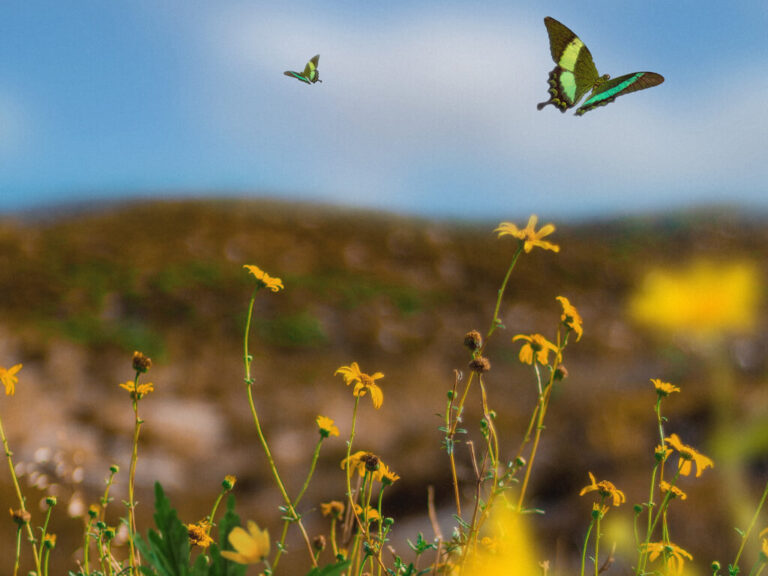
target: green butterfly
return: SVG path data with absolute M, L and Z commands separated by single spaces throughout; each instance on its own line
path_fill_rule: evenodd
M 537 105 L 539 111 L 550 103 L 564 112 L 575 106 L 587 92 L 591 90 L 589 97 L 574 113 L 579 116 L 596 107 L 607 105 L 621 95 L 659 85 L 664 81 L 663 76 L 652 72 L 637 72 L 621 76 L 611 80 L 608 74 L 599 76 L 590 52 L 581 40 L 567 27 L 551 17 L 546 17 L 544 21 L 548 32 L 552 57 L 556 65 L 548 77 L 550 99 Z
M 302 74 L 294 71 L 285 71 L 284 75 L 293 77 L 307 84 L 313 84 L 317 82 L 322 82 L 319 78 L 318 69 L 319 55 L 316 55 L 308 61 Z

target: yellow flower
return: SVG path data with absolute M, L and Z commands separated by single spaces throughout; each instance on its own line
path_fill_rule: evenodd
M 381 478 L 380 478 L 383 483 L 390 485 L 400 479 L 399 475 L 394 472 L 395 471 L 390 470 L 388 466 L 381 461 L 379 470 Z
M 676 434 L 672 434 L 666 438 L 666 443 L 672 446 L 680 455 L 679 469 L 681 475 L 688 476 L 692 470 L 692 466 L 695 462 L 696 468 L 696 477 L 701 476 L 702 472 L 706 469 L 714 466 L 714 462 L 709 458 L 696 451 L 693 447 L 683 444 Z
M 223 479 L 222 486 L 223 488 L 228 491 L 232 490 L 235 484 L 237 479 L 234 475 L 226 475 L 224 481 Z
M 18 364 L 8 369 L 0 366 L 0 380 L 5 387 L 6 395 L 14 395 L 15 391 L 15 386 L 18 382 L 16 375 L 22 367 L 22 364 Z
M 356 362 L 352 362 L 349 366 L 343 366 L 336 370 L 335 374 L 341 374 L 344 380 L 346 385 L 355 384 L 353 395 L 356 397 L 361 397 L 370 392 L 373 404 L 376 409 L 380 408 L 383 402 L 383 393 L 379 386 L 375 384 L 375 380 L 385 377 L 383 373 L 377 372 L 371 375 L 361 372 L 359 366 Z
M 278 292 L 284 288 L 281 278 L 271 277 L 255 265 L 244 265 L 243 267 L 248 270 L 249 273 L 256 278 L 259 287 L 265 287 L 274 292 Z
M 485 526 L 488 532 L 481 541 L 482 546 L 470 553 L 467 561 L 460 571 L 467 576 L 528 576 L 543 573 L 536 560 L 537 554 L 534 543 L 529 533 L 527 522 L 528 516 L 517 513 L 507 507 L 505 503 L 497 500 L 497 504 L 493 506 L 489 519 Z
M 227 551 L 222 551 L 220 556 L 241 564 L 254 564 L 263 561 L 269 553 L 270 545 L 269 533 L 266 529 L 260 530 L 257 524 L 252 521 L 248 521 L 248 529 L 247 533 L 242 527 L 234 527 L 228 536 L 228 541 L 237 552 Z
M 560 250 L 559 246 L 541 239 L 555 232 L 555 226 L 551 224 L 544 225 L 538 232 L 535 229 L 538 218 L 535 214 L 529 217 L 528 223 L 525 229 L 519 229 L 515 224 L 507 222 L 501 223 L 495 230 L 499 237 L 510 235 L 524 242 L 524 251 L 529 254 L 534 247 L 538 247 L 556 252 Z
M 328 502 L 320 504 L 322 516 L 330 516 L 336 519 L 341 519 L 345 508 L 343 503 L 339 501 L 333 501 Z
M 207 548 L 213 541 L 209 534 L 211 527 L 210 523 L 206 520 L 203 520 L 195 524 L 187 524 L 185 525 L 187 529 L 189 538 L 191 544 L 203 548 Z
M 330 436 L 339 436 L 339 430 L 332 419 L 324 416 L 318 416 L 316 420 L 320 433 L 323 438 L 326 438 Z
M 577 337 L 576 340 L 579 341 L 583 334 L 582 319 L 578 311 L 569 301 L 566 297 L 562 296 L 555 297 L 561 304 L 563 308 L 563 312 L 561 316 L 561 321 L 564 325 L 575 333 Z
M 658 379 L 650 379 L 654 386 L 658 395 L 666 397 L 675 392 L 680 392 L 680 388 L 671 384 L 671 383 L 664 382 Z
M 388 466 L 381 461 L 375 454 L 365 451 L 359 451 L 342 460 L 340 465 L 341 469 L 347 469 L 347 465 L 353 475 L 356 471 L 361 477 L 365 476 L 366 472 L 371 474 L 371 478 L 375 481 L 383 482 L 385 478 L 388 484 L 392 484 L 400 478 L 397 474 L 391 471 Z
M 532 364 L 534 360 L 539 364 L 546 365 L 549 363 L 549 353 L 553 352 L 557 355 L 560 353 L 557 347 L 540 334 L 534 334 L 530 335 L 517 335 L 513 337 L 513 341 L 522 340 L 525 342 L 521 348 L 519 354 L 519 358 L 522 363 L 528 364 Z
M 650 562 L 659 557 L 662 553 L 669 564 L 673 574 L 679 575 L 683 573 L 684 563 L 685 559 L 691 561 L 693 558 L 691 554 L 671 542 L 658 542 L 645 544 L 645 548 L 649 555 Z
M 660 489 L 662 494 L 671 493 L 671 498 L 678 498 L 683 500 L 687 499 L 687 494 L 676 486 L 672 485 L 665 481 L 661 481 L 660 485 Z
M 760 275 L 753 263 L 739 262 L 728 264 L 718 264 L 714 262 L 699 261 L 689 264 L 683 268 L 677 266 L 672 270 L 657 269 L 648 273 L 642 286 L 630 300 L 628 306 L 631 317 L 640 324 L 661 332 L 684 333 L 706 340 L 725 334 L 746 332 L 754 328 L 761 291 Z
M 591 472 L 588 472 L 591 482 L 591 483 L 582 489 L 579 494 L 580 496 L 596 490 L 603 500 L 604 499 L 610 497 L 612 501 L 612 505 L 616 507 L 625 502 L 625 496 L 623 492 L 615 487 L 611 482 L 604 480 L 597 482 L 594 476 Z
M 153 384 L 151 383 L 139 384 L 137 387 L 135 381 L 127 381 L 127 382 L 119 384 L 119 386 L 130 392 L 132 397 L 138 395 L 138 400 L 149 393 L 154 391 Z
M 361 506 L 355 503 L 354 510 L 356 515 L 364 520 L 368 522 L 377 521 L 380 519 L 380 515 L 376 509 L 368 505 L 364 511 Z

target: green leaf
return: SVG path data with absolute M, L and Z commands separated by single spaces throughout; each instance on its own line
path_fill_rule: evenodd
M 178 518 L 177 512 L 173 509 L 160 484 L 155 483 L 155 512 L 154 517 L 157 530 L 150 529 L 147 536 L 148 544 L 137 533 L 135 543 L 140 552 L 150 566 L 140 566 L 141 572 L 147 576 L 190 576 L 190 546 L 187 528 L 181 522 Z

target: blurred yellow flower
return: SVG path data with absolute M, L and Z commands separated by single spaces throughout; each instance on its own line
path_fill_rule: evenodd
M 692 466 L 695 462 L 696 468 L 696 477 L 701 476 L 702 472 L 707 468 L 714 467 L 714 462 L 709 458 L 699 453 L 692 447 L 682 443 L 677 434 L 672 434 L 666 438 L 666 443 L 676 450 L 680 456 L 679 469 L 681 475 L 688 476 L 692 470 Z
M 541 574 L 541 570 L 536 560 L 533 539 L 530 537 L 524 516 L 516 513 L 500 501 L 493 507 L 489 521 L 486 525 L 489 529 L 489 533 L 481 540 L 481 546 L 476 553 L 470 555 L 468 562 L 462 573 L 468 576 L 525 576 Z
M 682 500 L 687 499 L 687 494 L 678 487 L 671 484 L 665 481 L 661 481 L 660 486 L 660 490 L 662 494 L 671 493 L 671 498 L 678 498 Z
M 555 297 L 561 304 L 563 308 L 563 313 L 561 316 L 561 321 L 564 325 L 575 333 L 577 337 L 576 340 L 579 341 L 583 334 L 582 320 L 578 311 L 569 301 L 566 297 L 562 296 Z
M 611 482 L 604 480 L 597 482 L 594 476 L 591 472 L 587 472 L 590 478 L 590 484 L 585 487 L 580 491 L 579 496 L 583 496 L 585 494 L 596 490 L 603 500 L 609 497 L 613 506 L 616 507 L 625 502 L 625 496 L 623 492 L 615 487 Z
M 678 546 L 670 542 L 658 542 L 645 544 L 645 549 L 649 554 L 649 558 L 652 562 L 662 554 L 667 562 L 671 571 L 666 574 L 672 574 L 679 575 L 683 573 L 684 561 L 693 559 L 692 555 Z
M 370 506 L 366 506 L 365 510 L 359 505 L 355 503 L 354 510 L 356 515 L 361 518 L 368 522 L 377 521 L 381 518 L 380 517 L 378 510 Z
M 637 322 L 653 330 L 664 332 L 689 334 L 700 339 L 711 339 L 729 333 L 747 332 L 754 327 L 762 288 L 757 267 L 748 261 L 723 264 L 701 260 L 673 270 L 658 269 L 647 273 L 641 288 L 630 298 L 628 305 L 629 314 Z
M 532 364 L 534 360 L 538 363 L 544 365 L 548 365 L 549 352 L 559 353 L 558 348 L 544 337 L 539 334 L 534 334 L 530 335 L 517 335 L 513 337 L 512 341 L 523 340 L 524 342 L 519 353 L 519 360 L 523 363 L 528 364 Z
M 361 372 L 359 366 L 356 362 L 352 362 L 349 366 L 343 366 L 337 369 L 335 374 L 341 374 L 344 380 L 346 385 L 355 384 L 353 395 L 356 397 L 361 397 L 370 392 L 373 404 L 376 409 L 380 408 L 383 402 L 383 393 L 381 389 L 374 381 L 384 377 L 384 373 L 378 372 L 371 375 Z
M 499 238 L 506 235 L 512 236 L 523 242 L 524 249 L 526 253 L 530 253 L 534 247 L 538 247 L 556 252 L 560 250 L 559 246 L 541 239 L 555 232 L 555 226 L 552 224 L 545 224 L 539 231 L 535 231 L 535 227 L 539 218 L 535 215 L 531 215 L 525 229 L 519 229 L 515 224 L 507 222 L 502 222 L 494 231 L 498 233 Z
M 322 516 L 330 516 L 337 519 L 341 519 L 344 512 L 345 507 L 343 503 L 339 501 L 333 501 L 328 502 L 320 504 Z
M 15 391 L 15 386 L 18 382 L 16 375 L 22 367 L 22 364 L 17 364 L 9 369 L 0 366 L 0 380 L 5 387 L 6 395 L 14 395 Z
M 388 484 L 392 484 L 400 478 L 397 474 L 390 470 L 388 466 L 375 455 L 367 451 L 359 451 L 342 460 L 340 465 L 341 469 L 346 469 L 349 465 L 349 470 L 353 475 L 356 471 L 361 477 L 365 476 L 366 472 L 370 473 L 372 480 L 382 482 L 386 479 Z
M 237 552 L 227 551 L 222 551 L 220 556 L 241 564 L 254 564 L 262 561 L 269 554 L 270 542 L 268 531 L 266 529 L 260 530 L 257 524 L 252 521 L 247 521 L 248 531 L 246 532 L 242 527 L 234 527 L 227 537 L 229 542 Z
M 271 277 L 255 265 L 245 265 L 243 266 L 251 275 L 255 277 L 259 286 L 268 288 L 274 292 L 278 292 L 284 288 L 281 278 Z
M 339 430 L 332 419 L 324 416 L 319 415 L 316 420 L 317 425 L 321 435 L 325 438 L 332 436 L 339 436 Z

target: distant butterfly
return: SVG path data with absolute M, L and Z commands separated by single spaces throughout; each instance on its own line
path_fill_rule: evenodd
M 284 75 L 293 77 L 307 84 L 313 84 L 317 82 L 322 82 L 319 78 L 318 69 L 319 55 L 315 55 L 305 66 L 303 73 L 299 73 L 294 71 L 285 71 Z
M 590 89 L 592 93 L 574 113 L 580 116 L 596 107 L 607 105 L 621 95 L 659 85 L 664 81 L 663 76 L 652 72 L 637 72 L 611 79 L 608 74 L 599 76 L 590 52 L 581 40 L 567 27 L 551 17 L 546 17 L 544 21 L 548 32 L 552 57 L 556 65 L 548 77 L 550 99 L 537 105 L 539 111 L 550 103 L 564 112 L 575 106 Z

